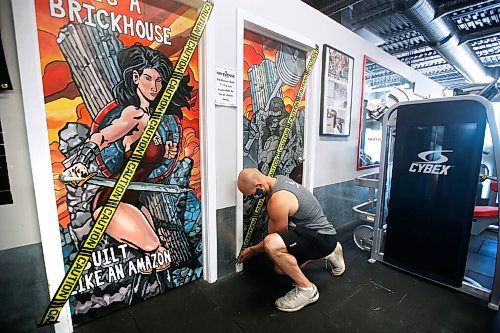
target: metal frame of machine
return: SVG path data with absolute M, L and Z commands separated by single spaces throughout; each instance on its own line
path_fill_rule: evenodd
M 382 131 L 383 129 L 382 146 L 378 184 L 378 190 L 376 202 L 381 203 L 385 203 L 389 176 L 389 171 L 392 165 L 392 145 L 394 141 L 392 133 L 396 126 L 396 121 L 398 106 L 404 104 L 423 104 L 447 101 L 451 100 L 456 101 L 462 100 L 467 101 L 477 101 L 485 106 L 487 119 L 493 140 L 493 151 L 496 166 L 500 166 L 500 157 L 499 120 L 496 120 L 492 106 L 485 98 L 477 96 L 461 96 L 419 101 L 414 101 L 406 102 L 395 105 L 389 109 L 384 116 Z M 488 308 L 499 311 L 500 295 L 500 232 L 498 235 L 497 253 L 493 285 L 491 290 L 476 285 L 468 281 L 463 281 L 461 288 L 451 287 L 455 289 L 482 299 L 489 300 Z M 377 204 L 376 207 L 374 226 L 373 245 L 371 251 L 371 257 L 368 261 L 372 263 L 379 261 L 394 266 L 384 261 L 384 240 L 385 230 L 384 226 L 385 222 L 385 204 Z

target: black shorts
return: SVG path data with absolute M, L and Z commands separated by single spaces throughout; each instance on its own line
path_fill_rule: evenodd
M 300 265 L 309 260 L 313 260 L 322 258 L 330 254 L 335 248 L 337 244 L 337 235 L 330 235 L 320 234 L 316 231 L 310 229 L 299 227 L 294 228 L 286 231 L 278 232 L 285 244 L 288 252 L 296 258 L 299 265 Z

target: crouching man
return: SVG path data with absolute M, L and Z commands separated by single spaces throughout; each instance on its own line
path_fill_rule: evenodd
M 256 169 L 250 168 L 241 171 L 238 178 L 238 188 L 245 196 L 253 196 L 257 199 L 265 196 L 267 200 L 267 211 L 269 216 L 268 229 L 268 235 L 258 244 L 247 248 L 240 254 L 239 261 L 244 262 L 258 254 L 265 252 L 274 263 L 275 271 L 280 274 L 285 274 L 294 281 L 295 288 L 282 297 L 276 300 L 275 304 L 279 310 L 289 312 L 297 311 L 319 299 L 319 293 L 316 286 L 303 274 L 301 268 L 311 260 L 324 258 L 332 275 L 339 276 L 344 272 L 345 266 L 341 244 L 337 242 L 336 231 L 324 215 L 319 203 L 312 193 L 304 187 L 287 177 L 283 176 L 269 177 L 264 175 Z

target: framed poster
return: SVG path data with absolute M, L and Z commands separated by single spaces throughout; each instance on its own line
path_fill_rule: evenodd
M 70 9 L 63 1 L 35 0 L 35 7 L 44 102 L 55 197 L 58 213 L 59 245 L 67 271 L 109 197 L 117 177 L 122 172 L 166 86 L 183 47 L 187 43 L 198 9 L 176 1 L 106 1 L 74 0 Z M 199 279 L 203 273 L 203 248 L 202 244 L 199 67 L 196 51 L 167 110 L 149 144 L 144 147 L 145 153 L 104 235 L 90 259 L 74 292 L 69 299 L 72 322 L 77 325 Z M 94 174 L 84 185 L 60 182 L 62 173 L 76 177 Z
M 323 50 L 322 94 L 321 101 L 320 128 L 320 135 L 341 136 L 350 136 L 351 113 L 354 58 L 330 46 L 325 44 Z

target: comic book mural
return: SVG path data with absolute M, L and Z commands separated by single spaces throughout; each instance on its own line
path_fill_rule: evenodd
M 243 126 L 244 131 L 243 140 L 243 168 L 252 167 L 258 168 L 263 174 L 267 174 L 270 168 L 294 101 L 298 92 L 306 64 L 306 52 L 251 31 L 245 30 L 244 35 L 244 60 L 243 104 L 244 109 Z M 302 184 L 304 137 L 304 121 L 305 93 L 275 174 L 287 176 Z M 260 242 L 267 232 L 267 214 L 264 208 L 261 220 L 257 223 L 252 236 L 252 244 Z M 257 200 L 248 197 L 244 197 L 244 208 L 243 217 L 245 234 Z
M 67 270 L 109 196 L 163 92 L 196 18 L 197 9 L 172 1 L 146 0 L 35 0 L 37 24 L 46 113 L 63 256 Z M 69 300 L 74 326 L 115 310 L 146 299 L 200 278 L 202 274 L 201 189 L 199 135 L 198 57 L 195 53 L 170 105 L 150 143 L 106 231 Z

